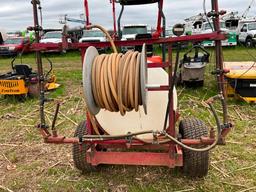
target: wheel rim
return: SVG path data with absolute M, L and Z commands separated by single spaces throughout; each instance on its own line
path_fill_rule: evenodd
M 248 47 L 252 47 L 252 43 L 251 40 L 247 40 L 247 44 L 246 42 L 247 46 Z

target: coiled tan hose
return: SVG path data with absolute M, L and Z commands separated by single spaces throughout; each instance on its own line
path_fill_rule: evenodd
M 134 109 L 137 111 L 139 110 L 139 105 L 142 105 L 140 89 L 140 71 L 141 53 L 129 51 L 125 54 L 113 53 L 109 55 L 105 54 L 100 55 L 95 58 L 93 63 L 92 70 L 92 89 L 94 98 L 96 103 L 100 108 L 105 109 L 112 112 L 119 112 L 120 110 L 121 115 L 125 115 L 126 111 L 130 111 Z
M 119 112 L 120 110 L 121 115 L 125 115 L 126 112 L 135 109 L 135 111 L 139 111 L 139 105 L 142 105 L 141 93 L 140 84 L 140 75 L 141 53 L 137 52 L 129 51 L 124 54 L 118 53 L 114 43 L 107 31 L 103 27 L 96 25 L 92 25 L 87 28 L 97 28 L 104 32 L 108 38 L 111 44 L 114 53 L 110 54 L 103 54 L 96 56 L 93 62 L 92 71 L 92 88 L 93 96 L 97 105 L 101 108 L 113 112 Z

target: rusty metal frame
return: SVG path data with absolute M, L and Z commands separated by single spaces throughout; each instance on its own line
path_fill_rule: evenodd
M 172 167 L 179 166 L 183 166 L 183 155 L 181 147 L 171 141 L 161 142 L 161 138 L 150 143 L 132 138 L 127 139 L 103 140 L 99 139 L 93 140 L 83 140 L 83 138 L 67 138 L 64 136 L 59 136 L 53 126 L 51 134 L 45 122 L 44 109 L 44 104 L 47 100 L 45 99 L 43 85 L 43 71 L 41 55 L 41 51 L 55 49 L 58 47 L 67 48 L 76 48 L 81 49 L 82 59 L 85 51 L 89 46 L 102 47 L 108 47 L 111 45 L 107 42 L 101 43 L 90 43 L 46 44 L 39 43 L 39 33 L 41 29 L 38 22 L 37 8 L 38 4 L 38 0 L 32 0 L 34 16 L 34 29 L 36 37 L 36 42 L 32 45 L 32 49 L 36 52 L 37 63 L 40 82 L 39 81 L 40 91 L 40 123 L 38 127 L 44 139 L 45 143 L 64 144 L 86 143 L 91 146 L 87 153 L 87 158 L 85 160 L 95 166 L 99 164 L 117 164 L 140 165 L 151 165 Z M 175 112 L 172 99 L 172 90 L 170 90 L 174 83 L 172 80 L 172 44 L 176 42 L 191 41 L 214 40 L 216 44 L 215 52 L 216 54 L 216 71 L 223 71 L 223 62 L 221 40 L 226 39 L 226 34 L 220 31 L 218 0 L 212 0 L 212 6 L 214 21 L 215 32 L 206 34 L 166 38 L 161 38 L 146 40 L 122 41 L 115 41 L 116 46 L 141 45 L 144 43 L 151 44 L 168 44 L 168 60 L 161 63 L 152 63 L 148 66 L 153 68 L 160 67 L 167 67 L 169 70 L 169 81 L 168 85 L 163 85 L 156 89 L 149 89 L 149 91 L 169 91 L 169 99 L 170 103 L 169 110 L 169 126 L 167 129 L 167 133 L 176 138 L 176 132 L 175 127 L 179 114 Z M 221 99 L 223 108 L 223 125 L 217 125 L 222 127 L 222 136 L 223 141 L 230 130 L 230 125 L 227 118 L 227 111 L 226 96 L 224 86 L 224 73 L 218 73 L 217 76 L 219 95 L 221 95 Z M 208 137 L 203 137 L 200 139 L 183 139 L 179 140 L 184 144 L 189 145 L 212 145 L 217 138 L 212 131 Z M 128 152 L 104 152 L 95 150 L 97 145 L 107 148 L 118 149 L 123 148 L 129 150 Z M 87 122 L 86 126 L 89 135 L 94 135 L 94 131 L 91 122 L 90 117 L 87 113 Z M 162 152 L 135 152 L 130 150 L 133 149 L 162 150 Z M 87 25 L 89 25 L 88 2 L 84 0 L 87 20 Z M 57 115 L 55 115 L 54 122 L 56 121 Z M 207 102 L 212 103 L 213 99 Z

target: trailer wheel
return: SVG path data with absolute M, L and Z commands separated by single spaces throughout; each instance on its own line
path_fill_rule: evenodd
M 83 172 L 88 172 L 97 170 L 96 169 L 96 167 L 95 167 L 90 164 L 86 162 L 86 152 L 88 148 L 88 146 L 87 145 L 83 143 L 81 147 L 79 144 L 73 144 L 73 159 L 75 167 L 79 170 Z M 87 132 L 86 121 L 82 121 L 77 127 L 74 136 L 77 137 L 82 137 L 82 136 L 87 134 Z
M 183 167 L 183 171 L 185 175 L 192 177 L 203 177 L 207 175 L 209 166 L 209 152 L 195 152 L 185 149 L 183 149 L 183 155 L 184 153 L 183 160 L 184 164 Z M 179 126 L 179 132 L 181 135 L 183 139 L 199 139 L 203 136 L 207 136 L 208 132 L 208 129 L 205 124 L 201 121 L 195 118 L 190 118 L 192 119 L 188 119 L 182 120 Z M 204 146 L 197 146 L 199 148 Z

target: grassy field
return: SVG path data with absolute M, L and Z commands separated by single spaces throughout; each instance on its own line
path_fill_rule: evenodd
M 113 166 L 103 167 L 100 171 L 82 175 L 79 171 L 74 168 L 71 151 L 71 146 L 59 145 L 50 145 L 44 144 L 35 126 L 39 123 L 38 112 L 38 99 L 28 99 L 23 102 L 19 102 L 12 98 L 0 97 L 0 118 L 1 122 L 0 129 L 0 191 L 62 191 L 113 191 L 117 192 L 126 191 L 180 191 L 211 192 L 215 191 L 222 192 L 227 191 L 234 192 L 256 191 L 256 106 L 247 104 L 233 99 L 229 99 L 229 116 L 233 124 L 235 125 L 227 139 L 227 145 L 215 148 L 211 153 L 211 161 L 209 175 L 203 179 L 193 179 L 184 177 L 178 170 L 159 167 Z M 67 136 L 72 136 L 76 126 L 85 117 L 85 106 L 81 86 L 81 60 L 77 52 L 61 55 L 49 55 L 54 64 L 54 70 L 59 82 L 62 86 L 55 92 L 49 93 L 48 96 L 62 101 L 61 112 L 57 124 L 58 131 Z M 214 126 L 214 121 L 206 107 L 201 102 L 216 94 L 216 82 L 210 73 L 214 67 L 211 63 L 207 68 L 206 84 L 203 88 L 195 89 L 189 89 L 179 88 L 179 107 L 183 118 L 195 116 L 203 120 L 210 126 Z M 253 60 L 244 48 L 230 48 L 224 50 L 224 57 L 226 61 L 238 61 Z M 46 104 L 46 120 L 50 124 L 53 118 L 55 102 Z M 10 70 L 10 58 L 0 58 L 0 74 Z M 34 54 L 24 56 L 23 62 L 32 65 L 36 70 Z M 251 48 L 250 52 L 256 56 L 255 51 Z M 47 63 L 44 59 L 44 63 L 47 68 Z M 216 104 L 217 109 L 221 107 Z

